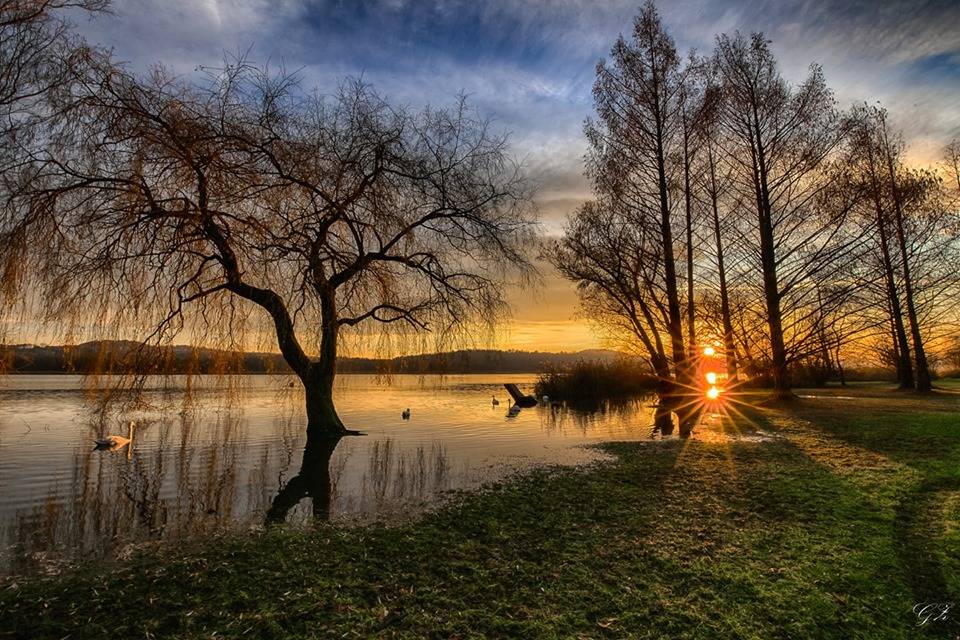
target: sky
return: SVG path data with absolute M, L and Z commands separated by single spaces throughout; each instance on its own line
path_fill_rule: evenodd
M 640 1 L 517 0 L 114 0 L 112 14 L 77 19 L 77 27 L 90 41 L 113 48 L 116 57 L 138 70 L 159 63 L 177 73 L 190 74 L 199 66 L 220 64 L 225 52 L 249 51 L 249 59 L 299 73 L 305 86 L 331 93 L 345 76 L 362 77 L 392 101 L 413 107 L 448 103 L 463 91 L 473 105 L 511 135 L 512 148 L 536 183 L 544 233 L 558 235 L 566 215 L 591 196 L 582 172 L 584 119 L 591 115 L 593 71 L 619 34 L 628 33 Z M 800 81 L 813 61 L 821 64 L 841 107 L 857 101 L 881 101 L 891 112 L 892 122 L 904 130 L 910 160 L 923 164 L 936 161 L 945 142 L 960 135 L 960 1 L 785 0 L 677 0 L 659 3 L 660 13 L 680 50 L 711 51 L 717 33 L 763 31 L 772 42 L 787 80 Z M 498 346 L 505 348 L 569 351 L 604 346 L 589 325 L 576 317 L 577 301 L 574 288 L 546 268 L 536 291 L 510 291 L 514 318 L 500 335 Z

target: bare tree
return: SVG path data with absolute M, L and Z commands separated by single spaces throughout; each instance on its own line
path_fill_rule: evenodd
M 91 12 L 106 10 L 108 0 L 0 0 L 0 119 L 0 131 L 6 138 L 23 122 L 49 113 L 43 104 L 46 94 L 57 88 L 66 76 L 75 47 L 82 45 L 70 34 L 69 25 L 61 18 L 65 9 L 73 9 Z
M 669 336 L 673 367 L 678 381 L 686 377 L 686 355 L 675 259 L 673 211 L 676 191 L 683 164 L 683 117 L 685 72 L 681 67 L 673 40 L 665 30 L 653 3 L 648 1 L 636 18 L 630 40 L 620 38 L 613 46 L 610 63 L 602 62 L 597 66 L 594 94 L 597 120 L 586 123 L 586 135 L 591 146 L 589 165 L 595 192 L 610 210 L 618 212 L 640 227 L 636 236 L 644 245 L 639 255 L 645 260 L 657 260 L 656 264 L 641 269 L 650 279 L 642 286 L 660 290 L 665 301 L 666 332 Z M 662 311 L 657 298 L 651 310 Z
M 616 335 L 630 336 L 642 346 L 640 354 L 646 356 L 655 372 L 666 387 L 670 387 L 671 377 L 670 359 L 661 336 L 667 334 L 670 316 L 661 300 L 663 296 L 659 234 L 652 234 L 646 226 L 623 211 L 608 204 L 589 202 L 581 207 L 568 221 L 563 237 L 545 251 L 545 256 L 565 278 L 577 284 L 583 308 L 589 316 Z
M 899 140 L 891 135 L 887 126 L 885 109 L 874 109 L 872 115 L 876 122 L 878 144 L 887 172 L 885 177 L 893 205 L 892 209 L 895 235 L 900 252 L 901 266 L 907 313 L 913 344 L 913 352 L 916 369 L 916 390 L 921 391 L 928 391 L 932 389 L 932 382 L 919 322 L 914 295 L 914 285 L 910 272 L 910 263 L 905 228 L 903 195 L 898 184 L 898 172 L 899 156 L 902 146 Z
M 698 159 L 702 138 L 697 135 L 701 120 L 705 117 L 705 96 L 706 62 L 691 54 L 688 61 L 684 79 L 681 85 L 679 113 L 681 133 L 680 160 L 683 178 L 682 183 L 684 206 L 686 273 L 687 294 L 686 299 L 686 315 L 688 346 L 688 360 L 693 363 L 698 357 L 698 341 L 696 333 L 695 257 L 695 234 L 697 223 L 695 219 L 695 192 L 696 182 L 692 179 L 693 167 Z
M 955 198 L 960 198 L 960 139 L 954 139 L 945 147 L 944 154 L 944 164 L 948 175 L 948 179 L 951 183 L 956 185 L 956 191 Z
M 392 107 L 361 82 L 348 83 L 332 98 L 302 93 L 290 76 L 273 76 L 239 61 L 196 83 L 169 78 L 160 69 L 141 80 L 103 60 L 95 72 L 76 79 L 75 107 L 50 133 L 53 144 L 32 160 L 37 169 L 30 188 L 16 203 L 31 214 L 7 242 L 29 263 L 29 274 L 48 299 L 50 319 L 80 318 L 96 327 L 108 323 L 149 329 L 147 340 L 168 340 L 186 330 L 202 336 L 226 335 L 243 345 L 243 331 L 258 324 L 250 309 L 262 310 L 286 363 L 305 385 L 309 435 L 339 435 L 346 432 L 332 402 L 337 353 L 342 334 L 369 326 L 405 335 L 431 331 L 442 341 L 457 338 L 456 329 L 492 322 L 504 308 L 501 283 L 513 269 L 528 274 L 531 267 L 522 250 L 534 227 L 527 184 L 508 154 L 506 137 L 496 134 L 461 101 L 449 109 L 429 109 L 416 113 Z
M 857 125 L 854 153 L 859 161 L 853 167 L 860 167 L 863 173 L 864 188 L 873 211 L 872 221 L 866 228 L 876 230 L 878 251 L 886 289 L 887 302 L 885 306 L 889 311 L 895 342 L 892 349 L 896 356 L 896 365 L 898 381 L 901 388 L 913 389 L 914 381 L 911 354 L 904 324 L 894 261 L 890 252 L 890 191 L 881 173 L 880 152 L 875 127 L 875 110 L 864 105 L 856 110 L 854 115 Z
M 726 216 L 721 215 L 721 202 L 727 199 L 730 179 L 728 163 L 723 162 L 722 151 L 719 143 L 720 129 L 718 121 L 721 91 L 716 81 L 716 70 L 707 65 L 702 66 L 705 77 L 702 106 L 696 123 L 695 132 L 703 151 L 697 170 L 700 177 L 700 191 L 705 195 L 709 231 L 712 236 L 719 300 L 719 334 L 722 338 L 727 369 L 731 379 L 736 379 L 738 372 L 737 355 L 731 311 L 727 267 L 724 246 L 724 224 Z M 737 202 L 731 208 L 737 210 Z
M 789 361 L 801 357 L 820 305 L 816 304 L 816 279 L 836 269 L 839 261 L 849 262 L 856 239 L 845 234 L 845 222 L 854 201 L 836 183 L 842 172 L 830 170 L 831 157 L 843 144 L 848 129 L 834 107 L 834 100 L 819 68 L 814 65 L 807 80 L 795 88 L 788 85 L 780 74 L 767 40 L 759 33 L 750 38 L 719 36 L 714 60 L 722 82 L 724 97 L 720 112 L 726 158 L 735 168 L 736 185 L 743 199 L 755 202 L 757 267 L 762 276 L 763 304 L 769 331 L 772 382 L 777 395 L 790 395 Z M 839 302 L 844 296 L 836 296 L 832 302 Z

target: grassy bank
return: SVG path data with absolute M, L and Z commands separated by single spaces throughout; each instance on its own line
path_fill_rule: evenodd
M 407 527 L 344 530 L 324 526 L 313 532 L 274 531 L 261 536 L 216 543 L 204 550 L 138 558 L 120 572 L 80 574 L 64 579 L 26 583 L 0 591 L 0 635 L 15 637 L 385 637 L 447 637 L 880 638 L 957 637 L 960 612 L 954 610 L 951 621 L 917 627 L 911 608 L 920 601 L 960 602 L 960 395 L 919 399 L 874 388 L 820 393 L 789 408 L 747 412 L 754 424 L 775 437 L 769 440 L 725 438 L 673 442 L 607 445 L 619 460 L 588 470 L 548 470 L 482 494 Z M 743 418 L 724 427 L 731 435 L 748 426 Z

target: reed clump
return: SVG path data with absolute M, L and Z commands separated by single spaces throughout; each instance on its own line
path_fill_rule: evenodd
M 656 390 L 659 380 L 642 361 L 628 359 L 621 359 L 610 361 L 579 361 L 569 366 L 546 365 L 539 374 L 535 389 L 537 397 L 548 396 L 551 400 L 566 401 L 575 404 L 595 404 L 605 401 L 625 400 L 633 397 L 650 393 Z

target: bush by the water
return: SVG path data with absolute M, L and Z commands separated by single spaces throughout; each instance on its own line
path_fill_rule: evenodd
M 654 391 L 659 381 L 642 362 L 631 360 L 617 360 L 612 362 L 580 361 L 569 367 L 547 367 L 539 374 L 535 392 L 538 397 L 545 395 L 554 400 L 567 401 L 576 404 L 594 404 L 609 400 L 625 399 Z

